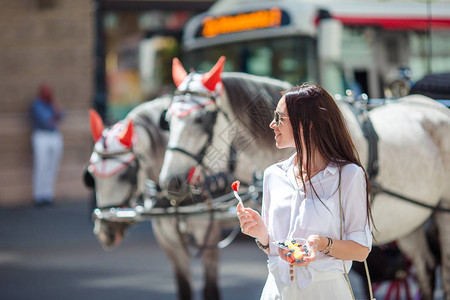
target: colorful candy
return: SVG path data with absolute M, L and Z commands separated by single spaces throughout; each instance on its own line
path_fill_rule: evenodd
M 290 240 L 287 240 L 283 242 L 278 242 L 278 246 L 285 250 L 289 250 L 285 254 L 286 260 L 290 263 L 298 262 L 299 263 L 303 262 L 304 258 L 304 257 L 309 255 L 309 250 L 306 244 L 303 244 L 303 245 L 294 239 Z

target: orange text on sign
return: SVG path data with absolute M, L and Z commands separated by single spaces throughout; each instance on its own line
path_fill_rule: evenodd
M 213 37 L 217 35 L 230 33 L 272 27 L 278 27 L 281 25 L 282 13 L 280 9 L 276 8 L 271 8 L 273 9 L 240 14 L 232 16 L 205 17 L 203 21 L 203 28 L 202 35 L 205 37 Z

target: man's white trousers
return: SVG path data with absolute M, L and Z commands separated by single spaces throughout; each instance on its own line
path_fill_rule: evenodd
M 58 173 L 59 167 L 63 152 L 63 139 L 61 133 L 57 131 L 34 130 L 32 134 L 33 158 L 33 197 L 36 202 L 41 202 L 45 200 L 50 201 L 54 199 L 55 193 L 55 185 Z

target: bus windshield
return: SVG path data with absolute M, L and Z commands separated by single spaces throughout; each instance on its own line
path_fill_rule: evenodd
M 184 59 L 187 68 L 193 67 L 200 71 L 206 71 L 210 70 L 220 56 L 224 55 L 227 59 L 225 67 L 225 71 L 230 72 L 243 72 L 255 75 L 270 77 L 296 84 L 308 81 L 318 82 L 318 66 L 316 54 L 315 43 L 313 39 L 309 37 L 289 37 L 273 38 L 248 42 L 242 41 L 234 43 L 224 44 L 206 48 L 193 50 L 185 54 Z

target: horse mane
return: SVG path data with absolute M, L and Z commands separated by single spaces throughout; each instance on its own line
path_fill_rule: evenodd
M 286 82 L 266 77 L 257 76 L 244 73 L 234 72 L 224 72 L 222 75 L 222 80 L 228 99 L 229 103 L 233 113 L 250 135 L 256 139 L 257 143 L 261 143 L 265 146 L 273 146 L 274 142 L 269 125 L 273 118 L 273 110 L 275 109 L 283 91 L 290 89 L 292 85 Z
M 132 120 L 134 125 L 144 128 L 148 135 L 150 139 L 151 143 L 151 150 L 154 154 L 158 151 L 165 151 L 165 147 L 161 147 L 161 145 L 165 145 L 166 142 L 162 134 L 162 131 L 159 127 L 160 115 L 155 115 L 155 113 L 159 113 L 168 108 L 172 100 L 172 96 L 166 95 L 159 98 L 154 99 L 137 106 L 127 115 L 127 118 Z

